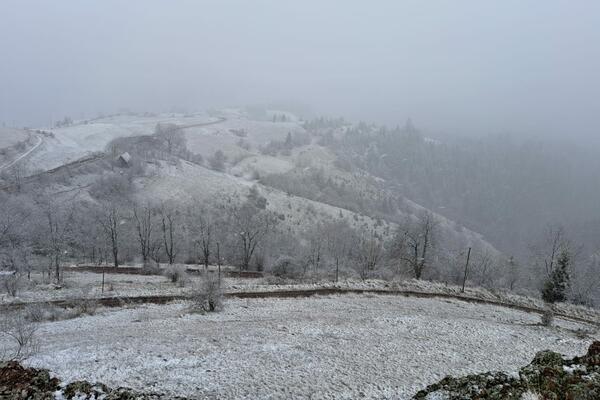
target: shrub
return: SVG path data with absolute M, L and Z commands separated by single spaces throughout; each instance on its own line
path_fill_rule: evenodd
M 81 299 L 77 301 L 76 307 L 76 311 L 77 315 L 93 315 L 96 313 L 98 306 L 98 301 L 92 298 L 87 297 Z
M 37 329 L 34 323 L 27 320 L 23 312 L 16 312 L 12 313 L 3 313 L 0 317 L 0 337 L 5 337 L 13 345 L 4 346 L 0 351 L 0 360 L 9 361 L 21 361 L 28 358 L 37 352 L 38 348 L 38 342 L 36 333 Z
M 191 162 L 195 163 L 199 165 L 203 165 L 204 163 L 204 159 L 202 155 L 200 154 L 194 154 L 192 158 L 191 157 Z
M 225 163 L 227 159 L 225 155 L 221 150 L 217 150 L 212 157 L 210 157 L 208 161 L 209 163 L 210 168 L 217 171 L 224 171 L 225 169 Z
M 153 260 L 148 260 L 143 263 L 142 270 L 142 274 L 147 275 L 161 275 L 162 272 L 158 263 Z
M 4 291 L 12 297 L 16 297 L 21 287 L 22 282 L 21 281 L 21 275 L 15 272 L 16 273 L 12 273 L 1 275 L 0 278 Z
M 202 312 L 217 312 L 223 310 L 223 295 L 218 278 L 210 273 L 206 273 L 199 285 L 195 287 L 190 298 L 192 299 L 194 308 Z
M 163 271 L 164 276 L 168 278 L 171 282 L 181 287 L 185 286 L 188 280 L 188 277 L 185 268 L 182 266 L 169 266 Z
M 77 318 L 86 315 L 94 315 L 96 312 L 100 302 L 94 297 L 89 288 L 83 288 L 73 293 L 69 298 L 69 308 L 66 309 L 65 312 L 60 319 L 66 319 Z
M 271 274 L 277 277 L 282 278 L 287 278 L 296 279 L 302 276 L 303 269 L 292 257 L 286 256 L 280 256 L 276 261 L 271 268 Z
M 65 310 L 59 307 L 48 304 L 38 304 L 29 305 L 24 312 L 24 316 L 28 321 L 33 322 L 57 321 L 58 320 L 65 319 Z
M 542 313 L 541 320 L 542 325 L 547 327 L 552 326 L 554 318 L 554 314 L 552 310 L 548 308 Z

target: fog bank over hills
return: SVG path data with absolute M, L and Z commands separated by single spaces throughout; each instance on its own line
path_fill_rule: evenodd
M 0 0 L 0 398 L 78 399 L 317 398 L 338 399 L 597 399 L 600 392 L 600 100 L 600 3 L 589 0 L 422 1 L 128 0 Z
M 64 1 L 59 3 L 8 0 L 0 4 L 0 49 L 3 61 L 0 67 L 0 120 L 8 125 L 44 126 L 67 115 L 77 119 L 126 108 L 136 111 L 194 110 L 251 104 L 306 104 L 317 114 L 341 115 L 354 121 L 367 120 L 394 127 L 410 117 L 424 130 L 434 135 L 483 135 L 506 132 L 547 137 L 570 138 L 598 142 L 597 123 L 599 82 L 594 73 L 600 68 L 599 31 L 596 23 L 600 10 L 597 2 L 580 2 L 564 7 L 557 0 L 540 3 L 511 1 L 486 4 L 472 0 L 457 8 L 450 0 L 433 3 L 384 1 L 374 5 L 349 1 L 285 3 L 270 1 L 179 2 L 175 5 L 159 1 L 105 2 Z

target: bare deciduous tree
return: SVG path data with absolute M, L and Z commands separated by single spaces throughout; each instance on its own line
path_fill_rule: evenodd
M 521 273 L 519 264 L 512 255 L 507 262 L 507 279 L 510 291 L 514 290 L 515 285 L 519 281 Z
M 120 227 L 122 220 L 121 211 L 115 202 L 108 202 L 103 204 L 97 215 L 97 221 L 102 228 L 112 253 L 114 267 L 119 267 L 119 241 Z
M 479 286 L 489 287 L 493 286 L 493 278 L 492 272 L 495 262 L 495 261 L 489 251 L 486 249 L 478 253 L 475 262 L 475 277 L 476 281 L 475 283 Z
M 354 256 L 356 259 L 359 275 L 364 280 L 370 277 L 379 265 L 383 255 L 383 246 L 381 241 L 373 231 L 369 235 L 363 236 L 358 241 Z
M 428 260 L 428 252 L 432 246 L 438 223 L 432 213 L 428 212 L 424 212 L 419 216 L 417 221 L 409 222 L 407 228 L 403 231 L 404 237 L 404 243 L 406 251 L 403 252 L 402 259 L 407 263 L 414 273 L 416 279 L 421 279 L 423 272 L 427 266 Z
M 41 225 L 38 239 L 41 246 L 49 257 L 50 263 L 50 267 L 54 269 L 55 278 L 58 283 L 61 277 L 60 270 L 60 266 L 62 258 L 67 252 L 69 235 L 70 237 L 73 218 L 73 207 L 64 207 L 48 197 L 38 200 L 38 206 L 42 214 Z
M 589 259 L 577 264 L 575 271 L 573 271 L 571 283 L 571 297 L 574 302 L 591 306 L 596 305 L 600 302 L 600 250 L 590 255 Z
M 562 250 L 570 248 L 570 242 L 566 235 L 564 227 L 560 226 L 549 225 L 547 228 L 541 241 L 529 247 L 534 257 L 534 263 L 539 266 L 541 266 L 546 275 L 550 276 L 556 264 L 558 256 Z
M 333 262 L 335 270 L 335 282 L 338 282 L 339 278 L 339 274 L 340 264 L 349 253 L 352 241 L 355 240 L 354 236 L 354 232 L 350 226 L 345 222 L 339 221 L 326 226 L 325 229 L 325 242 L 327 251 Z
M 240 272 L 243 270 L 248 270 L 253 256 L 259 244 L 264 240 L 267 235 L 274 227 L 276 220 L 270 212 L 258 209 L 250 204 L 247 203 L 241 206 L 229 208 L 232 223 L 233 233 L 237 239 L 239 246 L 239 262 Z
M 307 256 L 306 265 L 312 266 L 314 272 L 318 271 L 321 264 L 324 249 L 326 244 L 325 239 L 324 225 L 318 224 L 308 230 L 306 237 L 308 245 L 307 248 L 308 253 Z
M 163 204 L 160 211 L 161 219 L 161 226 L 164 248 L 168 261 L 170 265 L 174 264 L 177 253 L 176 242 L 176 227 L 179 211 L 175 208 L 167 204 Z
M 155 135 L 164 141 L 167 147 L 168 154 L 173 154 L 177 150 L 181 150 L 185 148 L 185 137 L 178 126 L 174 124 L 170 123 L 162 124 L 164 123 L 158 123 L 155 127 Z
M 153 222 L 154 210 L 150 205 L 146 204 L 141 206 L 137 204 L 133 204 L 133 214 L 135 222 L 135 227 L 140 248 L 140 252 L 143 262 L 147 263 L 150 257 L 152 243 L 152 236 L 154 228 Z
M 12 297 L 16 297 L 21 286 L 21 280 L 22 278 L 20 273 L 16 271 L 9 271 L 0 275 L 0 283 L 5 292 Z
M 199 235 L 197 239 L 201 249 L 203 262 L 205 269 L 208 269 L 211 254 L 213 230 L 213 224 L 212 217 L 209 212 L 205 211 L 198 216 L 198 231 Z
M 7 361 L 21 361 L 27 359 L 38 351 L 37 328 L 34 323 L 28 321 L 22 312 L 3 312 L 0 318 L 0 337 L 4 336 L 13 344 L 0 348 L 0 360 Z

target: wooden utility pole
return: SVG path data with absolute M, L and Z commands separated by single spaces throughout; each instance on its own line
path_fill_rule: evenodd
M 104 265 L 102 271 L 102 287 L 101 292 L 104 293 L 105 281 L 105 275 L 106 265 Z
M 217 245 L 217 257 L 218 275 L 218 280 L 219 288 L 221 285 L 221 268 L 220 249 L 220 244 L 217 240 L 216 247 Z
M 462 286 L 461 293 L 464 293 L 465 289 L 466 279 L 467 279 L 469 260 L 470 262 L 471 247 L 469 247 L 468 251 L 467 258 L 464 271 L 464 274 Z

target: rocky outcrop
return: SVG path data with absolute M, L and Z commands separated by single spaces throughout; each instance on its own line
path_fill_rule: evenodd
M 50 373 L 46 370 L 26 368 L 16 362 L 0 362 L 0 399 L 54 400 L 59 399 L 75 399 L 80 400 L 93 399 L 116 400 L 155 400 L 174 399 L 185 400 L 184 398 L 168 396 L 154 393 L 140 393 L 127 388 L 112 389 L 101 383 L 92 383 L 85 381 L 78 381 L 67 384 L 61 383 L 58 378 L 51 377 Z
M 447 377 L 419 392 L 413 398 L 417 400 L 467 400 L 471 399 L 490 400 L 520 400 L 524 398 L 526 393 L 533 393 L 538 395 L 539 399 L 550 400 L 600 400 L 600 342 L 596 341 L 590 347 L 586 355 L 572 359 L 565 359 L 558 353 L 547 351 L 537 353 L 531 364 L 521 369 L 518 377 L 511 377 L 501 372 L 477 374 L 459 378 Z
M 22 367 L 18 362 L 8 362 L 6 363 L 0 363 L 0 399 L 30 399 L 34 400 L 49 399 L 54 399 L 53 393 L 59 388 L 60 380 L 51 377 L 48 371 Z

